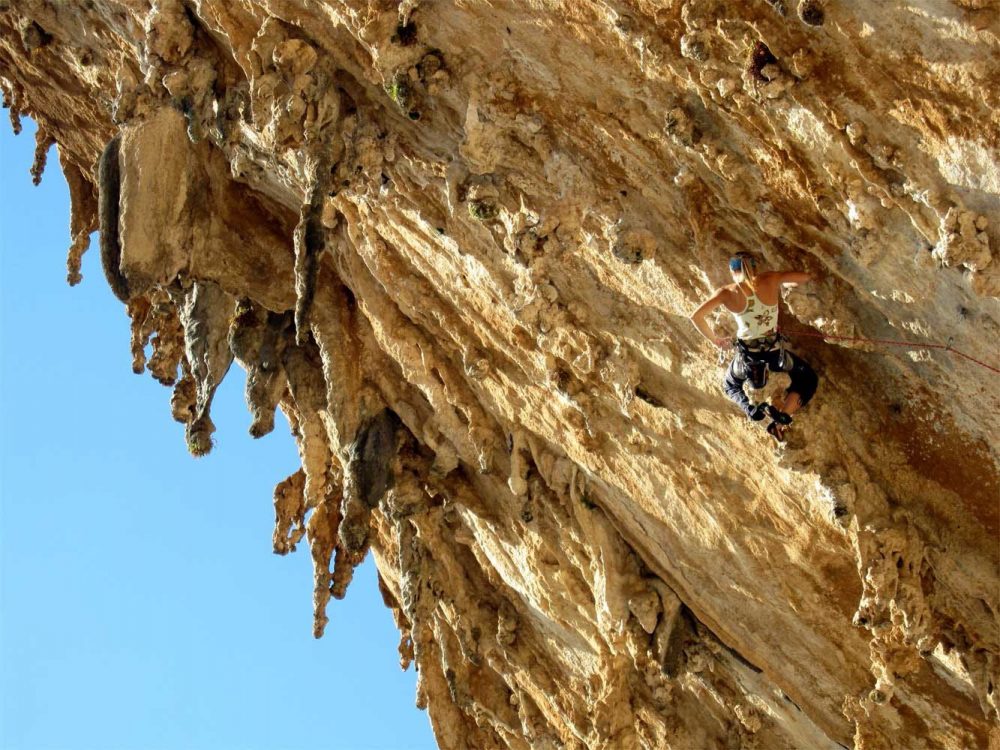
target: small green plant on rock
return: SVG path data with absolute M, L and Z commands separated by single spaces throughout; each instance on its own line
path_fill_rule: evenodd
M 206 415 L 187 425 L 186 432 L 186 441 L 187 447 L 191 455 L 195 457 L 202 457 L 210 453 L 214 445 L 212 434 L 214 430 L 214 426 L 211 421 Z
M 386 91 L 394 103 L 395 103 L 403 109 L 408 109 L 411 98 L 411 90 L 408 78 L 405 72 L 401 71 L 396 73 L 390 82 L 386 87 Z
M 400 70 L 393 77 L 385 89 L 391 100 L 413 120 L 420 120 L 420 114 L 415 106 L 416 98 L 408 74 L 405 70 Z
M 475 199 L 468 202 L 468 209 L 469 213 L 472 218 L 483 222 L 492 220 L 496 218 L 498 214 L 498 208 L 493 202 L 480 199 Z
M 189 452 L 193 457 L 199 458 L 209 454 L 212 448 L 212 443 L 211 438 L 205 439 L 200 435 L 196 435 L 188 438 L 187 445 Z

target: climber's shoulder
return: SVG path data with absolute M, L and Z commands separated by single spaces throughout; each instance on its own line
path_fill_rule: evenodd
M 703 301 L 697 310 L 693 313 L 691 317 L 706 315 L 717 307 L 722 306 L 733 309 L 735 304 L 738 293 L 734 284 L 716 288 L 711 295 Z
M 755 285 L 767 284 L 776 285 L 780 284 L 783 277 L 786 272 L 778 270 L 769 270 L 758 273 L 755 279 Z
M 745 295 L 741 292 L 736 284 L 732 283 L 719 288 L 716 293 L 719 303 L 724 305 L 731 311 L 738 311 L 743 309 L 746 305 Z
M 724 303 L 732 300 L 737 293 L 735 284 L 729 284 L 718 288 L 714 291 L 711 299 L 716 300 L 721 303 Z

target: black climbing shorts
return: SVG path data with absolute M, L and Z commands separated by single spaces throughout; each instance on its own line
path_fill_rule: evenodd
M 753 363 L 763 364 L 772 372 L 784 372 L 790 375 L 791 382 L 786 390 L 786 394 L 795 393 L 799 396 L 802 407 L 812 399 L 818 385 L 818 378 L 814 370 L 801 358 L 786 350 L 775 348 L 768 351 L 743 353 L 737 350 L 727 372 L 724 382 L 724 389 L 728 396 L 746 411 L 750 408 L 743 386 L 750 377 Z

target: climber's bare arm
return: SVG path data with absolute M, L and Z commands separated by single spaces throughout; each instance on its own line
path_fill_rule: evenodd
M 707 316 L 718 307 L 723 305 L 726 298 L 731 292 L 725 288 L 718 290 L 698 307 L 689 317 L 700 333 L 719 348 L 726 348 L 729 343 L 729 339 L 717 336 L 707 321 Z
M 778 285 L 800 285 L 815 280 L 814 274 L 798 271 L 778 271 L 773 274 Z

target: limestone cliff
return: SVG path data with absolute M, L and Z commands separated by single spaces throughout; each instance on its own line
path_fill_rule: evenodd
M 72 194 L 70 284 L 95 228 L 108 281 L 131 315 L 134 366 L 173 388 L 172 408 L 197 456 L 212 449 L 211 398 L 234 359 L 245 369 L 254 437 L 272 430 L 276 407 L 292 422 L 303 468 L 276 486 L 274 551 L 288 553 L 305 539 L 315 564 L 315 635 L 323 634 L 329 597 L 343 597 L 355 566 L 371 551 L 401 634 L 400 664 L 419 669 L 417 704 L 427 708 L 441 748 L 907 748 L 1000 747 L 1000 488 L 996 434 L 1000 389 L 997 367 L 1000 324 L 1000 11 L 992 0 L 746 0 L 402 0 L 0 0 L 0 81 L 15 129 L 22 113 L 39 122 L 36 181 L 53 142 Z M 754 249 L 770 266 L 806 269 L 821 280 L 788 293 L 782 313 L 793 347 L 820 371 L 820 389 L 779 448 L 723 397 L 715 352 L 686 317 L 726 277 L 725 258 L 738 249 Z M 880 346 L 853 338 L 904 340 L 956 349 Z

